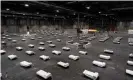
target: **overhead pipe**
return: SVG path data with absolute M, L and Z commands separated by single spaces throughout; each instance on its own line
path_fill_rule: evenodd
M 14 11 L 11 11 L 1 10 L 1 13 L 5 13 L 18 14 L 22 14 L 35 16 L 39 16 L 42 17 L 40 16 L 49 17 L 55 17 L 55 16 L 43 14 L 37 15 L 38 14 L 26 13 L 22 13 Z M 61 16 L 60 16 L 56 16 L 56 18 L 65 18 Z
M 34 3 L 36 3 L 41 4 L 46 6 L 50 6 L 62 9 L 69 11 L 75 12 L 78 13 L 85 14 L 89 16 L 95 16 L 97 15 L 87 14 L 89 13 L 78 12 L 74 10 L 69 9 L 62 7 L 50 4 L 41 2 L 35 1 L 31 1 Z
M 128 7 L 124 8 L 114 8 L 110 10 L 133 10 L 133 7 Z

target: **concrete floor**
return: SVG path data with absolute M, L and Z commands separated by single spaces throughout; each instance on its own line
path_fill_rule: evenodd
M 33 40 L 28 39 L 25 41 L 21 41 L 22 37 L 18 36 L 9 36 L 12 38 L 18 40 L 17 43 L 10 43 L 12 42 L 5 39 L 5 40 L 7 43 L 7 47 L 2 47 L 3 50 L 4 48 L 7 52 L 7 53 L 1 56 L 1 67 L 3 78 L 3 80 L 43 80 L 36 75 L 36 71 L 42 69 L 51 73 L 52 73 L 52 80 L 90 80 L 87 78 L 83 77 L 82 73 L 85 69 L 96 72 L 99 72 L 100 76 L 99 80 L 133 80 L 133 77 L 126 74 L 125 75 L 125 70 L 128 69 L 129 69 L 133 70 L 133 66 L 129 66 L 126 64 L 127 60 L 133 60 L 127 56 L 132 52 L 133 46 L 129 46 L 127 41 L 128 37 L 127 33 L 121 32 L 122 33 L 112 34 L 114 38 L 115 37 L 120 36 L 124 38 L 121 40 L 121 44 L 113 44 L 112 39 L 110 39 L 104 42 L 100 42 L 98 41 L 99 39 L 98 38 L 92 41 L 92 45 L 93 46 L 88 49 L 78 49 L 74 48 L 69 51 L 63 51 L 62 48 L 65 44 L 66 41 L 71 40 L 66 35 L 64 36 L 57 36 L 62 40 L 61 42 L 57 42 L 55 37 L 51 36 L 44 35 L 37 35 L 38 37 L 41 36 L 44 38 L 42 39 L 37 39 L 37 37 Z M 101 68 L 93 65 L 92 62 L 93 60 L 97 60 L 106 62 L 107 63 L 107 67 L 105 68 Z M 24 60 L 27 61 L 29 61 L 33 63 L 33 65 L 31 68 L 27 68 L 27 69 L 20 66 L 19 63 Z M 56 65 L 58 61 L 70 62 L 70 66 L 68 69 L 64 69 Z M 77 61 L 75 61 L 68 59 L 68 57 L 71 53 L 72 54 L 80 56 L 80 59 Z M 99 58 L 100 53 L 101 54 L 111 55 L 111 60 L 104 60 Z M 40 47 L 39 42 L 42 41 L 45 42 L 45 46 L 46 50 L 44 51 L 39 51 L 38 49 L 39 45 Z M 48 41 L 46 40 L 52 40 L 55 45 L 56 43 L 56 47 L 51 49 L 45 41 Z M 51 59 L 47 61 L 40 60 L 39 57 L 40 55 L 44 55 L 43 54 L 51 57 Z M 8 59 L 7 56 L 10 54 L 14 54 L 18 56 L 18 59 L 14 60 L 13 61 Z M 108 49 L 112 49 L 114 52 L 114 54 L 111 54 L 103 53 L 103 50 L 107 48 Z M 62 54 L 59 56 L 52 54 L 52 50 L 58 50 L 62 51 Z M 33 50 L 35 53 L 35 55 L 30 56 L 25 53 L 26 50 Z M 78 53 L 79 50 L 83 50 L 88 52 L 88 54 L 86 55 L 82 55 Z M 22 51 L 16 51 L 15 47 L 18 47 L 16 46 L 20 46 L 24 48 Z M 34 44 L 35 46 L 34 48 L 30 48 L 29 49 L 28 44 Z M 5 78 L 5 72 L 7 72 L 8 76 L 9 77 Z M 74 35 L 73 33 L 69 33 L 69 35 Z M 76 38 L 72 38 L 75 40 L 76 40 Z

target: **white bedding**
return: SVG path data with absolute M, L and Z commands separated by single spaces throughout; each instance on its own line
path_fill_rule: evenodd
M 47 78 L 52 77 L 52 74 L 48 72 L 41 70 L 40 70 L 35 73 L 45 79 L 49 79 Z
M 17 58 L 17 56 L 12 54 L 13 55 L 8 55 L 8 58 L 12 60 Z
M 69 63 L 64 63 L 66 62 L 59 61 L 57 64 L 65 68 L 69 67 Z
M 84 75 L 92 79 L 93 80 L 97 80 L 99 76 L 99 73 L 97 72 L 93 72 L 86 70 L 84 70 L 83 73 Z

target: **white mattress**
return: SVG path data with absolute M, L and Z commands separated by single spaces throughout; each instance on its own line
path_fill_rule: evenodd
M 52 77 L 52 74 L 48 72 L 41 70 L 40 70 L 35 73 L 45 79 L 49 79 L 47 78 Z
M 22 50 L 24 48 L 20 47 L 16 47 L 17 50 Z
M 27 45 L 30 47 L 34 47 L 34 45 L 32 44 Z
M 69 58 L 73 60 L 78 60 L 79 58 L 79 56 L 71 55 L 69 55 Z
M 87 51 L 79 51 L 80 54 L 86 55 L 87 53 Z
M 8 58 L 12 60 L 17 58 L 17 56 L 12 54 L 13 55 L 9 55 Z
M 27 53 L 25 54 L 32 55 L 36 53 L 33 51 L 27 50 L 29 51 L 24 51 Z
M 27 39 L 22 39 L 22 41 L 25 41 Z
M 97 66 L 100 67 L 105 67 L 106 65 L 106 63 L 104 62 L 102 62 L 94 60 L 92 63 Z
M 106 59 L 107 60 L 111 59 L 111 57 L 106 55 L 102 55 L 102 54 L 98 56 L 102 59 Z
M 131 53 L 130 52 L 129 57 L 133 58 L 133 53 Z
M 5 54 L 7 52 L 4 50 L 0 50 L 0 54 Z
M 113 50 L 105 49 L 104 52 L 107 53 L 113 53 Z
M 46 60 L 50 59 L 50 57 L 45 55 L 41 55 L 40 58 L 44 60 Z
M 46 43 L 42 42 L 39 42 L 40 45 L 44 45 Z
M 52 41 L 47 41 L 47 43 L 52 43 Z
M 57 39 L 58 42 L 61 42 L 61 39 Z
M 28 67 L 32 65 L 32 63 L 31 62 L 23 61 L 19 63 L 21 64 L 20 65 L 24 67 Z
M 66 62 L 59 61 L 57 64 L 61 66 L 67 68 L 65 67 L 69 67 L 69 63 L 64 63 Z
M 63 50 L 70 50 L 70 48 L 68 47 L 62 47 Z
M 16 40 L 12 40 L 13 43 L 16 43 L 18 41 Z
M 133 76 L 133 70 L 126 69 L 126 74 L 128 74 L 132 76 Z
M 84 75 L 92 79 L 93 80 L 97 80 L 99 76 L 99 73 L 98 72 L 94 72 L 86 70 L 84 70 L 83 73 Z
M 128 65 L 132 65 L 133 67 L 133 61 L 128 60 L 127 63 Z
M 39 50 L 45 50 L 45 47 L 40 47 L 42 46 L 38 47 Z
M 53 50 L 52 53 L 58 55 L 62 54 L 61 53 L 61 51 L 55 50 Z
M 49 44 L 50 47 L 55 47 L 57 45 L 53 44 Z

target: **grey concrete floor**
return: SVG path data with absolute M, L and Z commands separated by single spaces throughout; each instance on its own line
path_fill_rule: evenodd
M 57 36 L 62 40 L 61 42 L 57 42 L 55 37 L 38 34 L 34 41 L 29 39 L 28 39 L 25 41 L 21 41 L 22 37 L 18 36 L 9 36 L 12 38 L 18 40 L 17 43 L 12 43 L 6 39 L 1 39 L 4 40 L 7 42 L 7 47 L 2 47 L 3 50 L 4 48 L 7 52 L 6 54 L 2 55 L 1 56 L 1 70 L 3 75 L 3 79 L 1 80 L 43 80 L 36 75 L 36 71 L 40 70 L 41 69 L 45 71 L 51 72 L 53 77 L 52 76 L 52 80 L 90 80 L 87 78 L 83 77 L 82 73 L 85 69 L 96 72 L 99 72 L 100 76 L 99 80 L 133 80 L 133 77 L 126 74 L 125 75 L 125 70 L 128 69 L 129 69 L 133 70 L 133 66 L 130 66 L 126 64 L 127 60 L 133 60 L 127 56 L 132 52 L 133 52 L 133 46 L 129 46 L 127 41 L 128 37 L 127 33 L 120 32 L 122 33 L 112 34 L 114 38 L 118 36 L 124 37 L 123 38 L 120 44 L 113 44 L 112 39 L 110 39 L 104 42 L 99 42 L 98 40 L 100 39 L 96 38 L 96 39 L 91 41 L 92 45 L 93 46 L 88 49 L 79 49 L 73 48 L 69 51 L 64 51 L 63 52 L 62 47 L 65 46 L 66 41 L 71 40 L 66 36 Z M 101 68 L 93 65 L 91 61 L 96 60 L 103 61 L 107 63 L 107 67 L 105 68 Z M 27 68 L 27 69 L 20 66 L 19 63 L 24 60 L 27 61 L 29 61 L 33 63 L 33 65 L 31 68 Z M 70 66 L 68 69 L 64 69 L 56 65 L 58 61 L 70 62 Z M 68 57 L 71 53 L 72 54 L 80 56 L 80 59 L 77 61 L 75 61 L 68 59 Z M 99 58 L 100 53 L 101 54 L 111 55 L 111 60 L 104 60 Z M 51 57 L 51 59 L 47 61 L 44 61 L 40 59 L 39 58 L 40 55 L 47 55 Z M 56 43 L 56 47 L 54 48 L 50 48 L 46 42 L 48 40 L 52 40 L 55 45 Z M 18 59 L 14 60 L 9 60 L 7 56 L 11 54 L 14 54 L 18 56 Z M 59 56 L 52 54 L 52 50 L 58 50 L 62 51 L 62 54 Z M 112 49 L 114 52 L 114 54 L 108 54 L 103 52 L 104 49 Z M 30 56 L 25 53 L 26 50 L 33 50 L 35 53 L 35 55 Z M 83 50 L 88 52 L 88 54 L 86 55 L 82 55 L 78 53 L 79 50 Z M 22 51 L 16 51 L 15 47 L 18 47 L 16 46 L 20 46 L 24 48 Z M 47 49 L 44 51 L 39 51 L 38 48 L 39 46 L 43 46 Z M 28 44 L 34 44 L 35 46 L 34 48 L 30 48 L 29 49 Z M 39 45 L 39 42 L 41 41 L 45 42 L 45 45 Z M 43 39 L 37 39 L 37 37 L 43 36 Z M 7 71 L 7 78 L 5 78 L 5 74 Z M 69 33 L 69 35 L 72 35 L 72 33 Z M 76 38 L 73 38 L 73 40 L 76 40 Z

